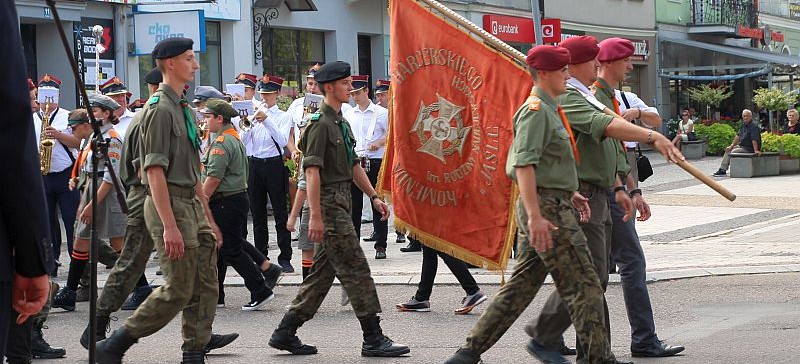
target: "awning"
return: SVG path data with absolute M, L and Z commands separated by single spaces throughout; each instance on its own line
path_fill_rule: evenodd
M 769 52 L 754 48 L 745 48 L 697 41 L 685 39 L 665 38 L 659 38 L 661 42 L 669 42 L 707 50 L 715 52 L 728 54 L 740 57 L 744 57 L 777 65 L 797 66 L 800 62 L 800 57 L 781 53 Z
M 716 80 L 730 80 L 760 76 L 766 74 L 798 74 L 800 61 L 800 56 L 794 56 L 787 54 L 769 52 L 754 48 L 746 48 L 677 38 L 659 37 L 660 44 L 659 51 L 660 58 L 659 77 L 675 79 Z

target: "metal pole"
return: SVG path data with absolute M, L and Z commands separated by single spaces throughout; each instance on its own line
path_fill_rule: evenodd
M 776 128 L 773 127 L 773 112 L 772 110 L 768 110 L 768 119 L 770 131 L 772 131 Z M 767 77 L 768 77 L 768 88 L 772 89 L 773 85 L 773 73 L 770 71 Z
M 101 42 L 101 38 L 103 34 L 103 27 L 99 25 L 92 26 L 92 32 L 95 38 L 95 59 L 96 63 L 95 82 L 95 92 L 99 94 L 100 90 L 101 71 L 100 62 Z
M 543 45 L 543 35 L 541 21 L 541 13 L 539 5 L 539 0 L 531 0 L 532 12 L 532 17 L 534 22 L 534 26 L 535 44 L 538 45 Z

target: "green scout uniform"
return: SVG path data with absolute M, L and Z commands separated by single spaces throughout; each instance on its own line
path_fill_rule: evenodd
M 200 162 L 194 117 L 185 99 L 176 94 L 168 85 L 162 83 L 140 113 L 141 141 L 139 157 L 143 185 L 148 186 L 146 170 L 150 168 L 163 168 L 174 216 L 184 242 L 185 256 L 179 260 L 172 260 L 166 255 L 163 237 L 164 227 L 149 192 L 144 205 L 144 220 L 159 253 L 159 260 L 166 283 L 154 291 L 126 321 L 124 325 L 127 333 L 136 339 L 153 334 L 169 323 L 179 312 L 183 311 L 183 351 L 201 351 L 210 339 L 218 292 L 217 283 L 217 254 L 214 237 L 202 205 L 194 190 L 200 179 Z
M 599 78 L 593 87 L 596 98 L 607 107 L 616 112 L 619 112 L 618 102 L 615 102 L 616 98 L 615 93 L 613 88 L 609 86 L 607 82 L 601 78 Z M 631 167 L 627 159 L 626 152 L 622 145 L 619 141 L 613 140 L 615 141 L 614 145 L 617 152 L 616 166 L 617 170 L 616 171 L 619 176 L 624 179 L 630 171 Z
M 528 218 L 521 199 L 517 201 L 517 223 L 519 228 L 517 264 L 511 278 L 503 287 L 472 329 L 464 347 L 472 350 L 479 355 L 493 346 L 529 305 L 538 292 L 548 273 L 553 276 L 558 291 L 564 299 L 575 324 L 577 334 L 593 363 L 613 359 L 602 314 L 603 310 L 603 291 L 592 265 L 585 239 L 571 207 L 571 195 L 578 187 L 577 174 L 569 134 L 557 111 L 555 100 L 535 86 L 530 97 L 514 116 L 514 139 L 506 165 L 506 173 L 516 181 L 515 167 L 534 166 L 540 210 L 543 217 L 559 228 L 551 233 L 554 248 L 538 254 L 530 245 L 527 223 Z
M 112 270 L 104 287 L 98 298 L 97 316 L 109 316 L 120 308 L 135 286 L 138 280 L 145 270 L 147 262 L 154 247 L 154 243 L 146 227 L 144 217 L 144 205 L 146 197 L 146 190 L 138 174 L 140 167 L 139 153 L 141 140 L 141 114 L 138 114 L 133 120 L 128 128 L 122 151 L 120 174 L 121 181 L 128 189 L 127 200 L 128 212 L 126 229 L 124 239 L 124 248 Z
M 382 312 L 368 263 L 359 242 L 351 218 L 351 185 L 353 176 L 352 169 L 356 163 L 354 147 L 354 138 L 349 124 L 343 117 L 341 112 L 337 112 L 327 104 L 323 103 L 317 114 L 313 115 L 309 125 L 303 134 L 299 144 L 304 156 L 302 163 L 304 168 L 313 167 L 320 167 L 320 196 L 321 214 L 325 228 L 323 244 L 318 244 L 312 268 L 291 305 L 290 309 L 301 321 L 308 321 L 315 315 L 331 286 L 335 276 L 339 279 L 344 290 L 351 299 L 351 304 L 357 317 L 362 318 Z
M 248 166 L 245 148 L 241 141 L 232 135 L 224 133 L 228 130 L 235 130 L 232 124 L 225 124 L 219 133 L 215 134 L 213 141 L 208 146 L 202 162 L 204 166 L 202 173 L 203 182 L 208 176 L 220 179 L 220 183 L 215 191 L 215 194 L 224 194 L 243 192 L 247 189 L 248 171 Z
M 579 225 L 585 236 L 595 270 L 604 292 L 608 283 L 608 259 L 611 247 L 606 238 L 611 236 L 612 222 L 608 200 L 608 194 L 616 179 L 619 171 L 627 168 L 619 164 L 618 156 L 621 146 L 620 141 L 604 136 L 605 130 L 614 118 L 594 108 L 573 85 L 568 85 L 567 92 L 559 96 L 558 100 L 574 132 L 581 161 L 577 166 L 579 185 L 578 191 L 589 199 L 591 213 L 590 222 Z M 539 316 L 526 325 L 526 331 L 534 340 L 547 347 L 556 347 L 563 341 L 562 334 L 573 322 L 561 296 L 555 292 L 548 298 Z M 604 307 L 605 325 L 608 321 L 607 304 Z M 570 82 L 580 82 L 573 78 Z

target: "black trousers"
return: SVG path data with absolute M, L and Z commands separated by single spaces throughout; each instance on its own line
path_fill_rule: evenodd
M 225 260 L 222 254 L 218 254 L 218 260 L 217 265 L 218 271 L 218 275 L 219 297 L 218 302 L 224 302 L 225 300 L 224 283 L 226 275 L 228 264 Z M 255 248 L 253 244 L 247 242 L 242 245 L 242 250 L 253 260 L 258 270 L 267 259 L 259 250 Z M 246 222 L 243 230 L 245 232 L 240 235 L 246 238 Z
M 12 312 L 14 312 L 11 307 L 11 301 L 12 283 L 9 281 L 5 282 L 0 282 L 0 361 L 5 356 L 5 352 L 8 335 L 8 331 L 10 323 L 15 321 L 16 317 L 12 317 Z
M 260 294 L 267 288 L 264 284 L 264 279 L 259 268 L 255 264 L 253 258 L 245 252 L 243 245 L 250 245 L 241 234 L 242 229 L 241 225 L 246 223 L 247 212 L 249 208 L 248 194 L 244 191 L 238 194 L 217 199 L 209 202 L 209 206 L 213 216 L 223 235 L 223 244 L 218 254 L 226 263 L 234 268 L 243 279 L 247 289 L 251 292 L 251 296 Z
M 416 301 L 428 301 L 431 295 L 438 266 L 438 257 L 441 257 L 450 270 L 454 275 L 467 295 L 472 295 L 478 292 L 479 288 L 474 278 L 469 271 L 466 263 L 451 256 L 426 246 L 422 244 L 423 259 L 421 277 L 415 297 Z M 410 239 L 412 243 L 420 244 L 416 239 Z
M 11 319 L 8 324 L 8 334 L 7 341 L 3 341 L 6 345 L 6 356 L 9 363 L 25 363 L 32 360 L 31 344 L 32 334 L 32 325 L 33 317 L 29 317 L 23 324 L 17 326 L 15 319 L 18 313 L 11 308 Z M 0 354 L 0 359 L 3 357 Z
M 375 249 L 381 249 L 385 250 L 387 246 L 388 226 L 388 221 L 381 221 L 379 212 L 372 205 L 373 218 L 372 222 L 376 240 L 374 244 Z M 363 205 L 363 192 L 353 183 L 351 187 L 352 199 L 352 208 L 351 215 L 356 232 L 360 238 L 361 216 Z M 377 186 L 377 179 L 381 167 L 382 159 L 370 159 L 370 166 L 367 175 L 373 187 Z
M 277 235 L 277 243 L 280 250 L 278 261 L 288 261 L 292 258 L 291 237 L 286 225 L 288 218 L 287 204 L 288 184 L 288 171 L 280 157 L 262 159 L 249 157 L 249 171 L 248 188 L 250 203 L 250 210 L 252 214 L 254 230 L 254 241 L 256 248 L 268 258 L 269 240 L 267 202 L 271 200 Z
M 71 254 L 74 237 L 74 225 L 78 208 L 80 203 L 80 192 L 76 189 L 70 192 L 68 185 L 71 172 L 71 168 L 67 168 L 65 171 L 50 173 L 43 176 L 43 180 L 46 200 L 51 224 L 51 237 L 54 259 L 59 260 L 62 240 L 61 237 L 60 225 L 58 221 L 58 212 L 60 212 L 66 233 L 66 240 L 68 251 Z

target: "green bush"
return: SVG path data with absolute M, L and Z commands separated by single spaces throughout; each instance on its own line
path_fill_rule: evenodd
M 779 137 L 783 150 L 784 154 L 793 158 L 800 158 L 800 135 L 792 134 L 785 134 Z
M 707 154 L 712 155 L 720 155 L 724 153 L 725 149 L 732 142 L 736 135 L 736 131 L 731 126 L 720 123 L 718 123 L 708 126 L 701 124 L 694 124 L 694 130 L 697 135 L 698 139 L 704 139 L 708 141 L 708 145 Z
M 783 148 L 781 138 L 781 136 L 772 133 L 766 132 L 762 132 L 761 135 L 762 145 L 761 150 L 765 152 L 774 152 L 783 153 Z

